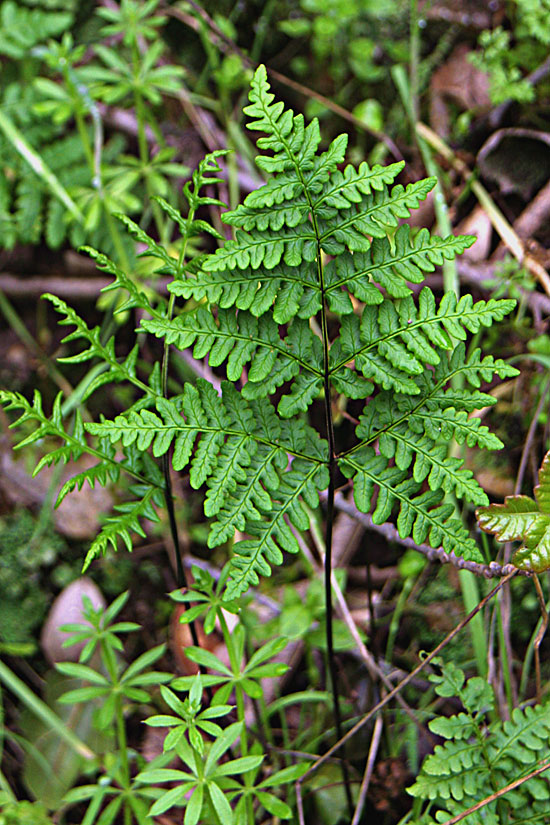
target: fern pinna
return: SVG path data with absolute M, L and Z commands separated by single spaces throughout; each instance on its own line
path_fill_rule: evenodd
M 417 799 L 428 802 L 428 809 L 418 818 L 409 819 L 410 825 L 432 825 L 458 820 L 459 815 L 481 800 L 487 800 L 487 804 L 463 818 L 465 825 L 499 825 L 504 822 L 524 823 L 546 821 L 550 788 L 546 774 L 537 770 L 541 767 L 540 754 L 550 746 L 550 717 L 546 706 L 515 708 L 509 720 L 488 719 L 495 706 L 494 689 L 482 677 L 473 677 L 466 681 L 462 670 L 452 663 L 443 665 L 441 660 L 433 660 L 441 666 L 441 672 L 430 675 L 437 694 L 445 699 L 457 697 L 464 710 L 448 717 L 438 716 L 429 723 L 430 731 L 446 740 L 426 757 L 415 783 L 407 791 Z M 507 787 L 506 795 L 495 799 L 495 793 Z
M 207 157 L 185 190 L 191 213 L 184 219 L 162 200 L 159 205 L 179 224 L 183 239 L 177 259 L 128 219 L 122 218 L 133 237 L 147 247 L 145 254 L 161 261 L 160 271 L 172 276 L 170 307 L 152 302 L 110 259 L 92 251 L 100 268 L 116 276 L 111 288 L 125 288 L 129 294 L 125 307 L 139 307 L 144 316 L 140 329 L 179 349 L 193 348 L 193 356 L 226 373 L 220 392 L 203 378 L 184 386 L 182 392 L 167 399 L 158 369 L 144 382 L 136 376 L 136 350 L 122 364 L 115 358 L 112 342 L 103 347 L 98 330 L 90 330 L 62 301 L 49 296 L 68 324 L 77 326 L 67 339 L 84 338 L 90 347 L 69 360 L 80 361 L 99 356 L 110 368 L 96 377 L 87 394 L 106 381 L 130 380 L 142 394 L 132 409 L 110 421 L 76 424 L 70 437 L 55 414 L 51 432 L 65 440 L 65 446 L 50 458 L 67 460 L 72 449 L 90 450 L 83 431 L 98 438 L 98 466 L 72 484 L 104 482 L 126 468 L 137 480 L 135 503 L 124 504 L 121 516 L 109 521 L 94 544 L 90 557 L 114 540 L 118 526 L 127 540 L 129 528 L 139 529 L 139 516 L 150 516 L 163 481 L 146 450 L 158 458 L 171 450 L 174 471 L 188 470 L 192 488 L 206 487 L 204 512 L 212 521 L 208 545 L 221 545 L 239 531 L 247 536 L 234 544 L 227 598 L 235 598 L 282 562 L 284 553 L 299 550 L 295 532 L 309 528 L 308 509 L 319 506 L 319 492 L 327 490 L 330 510 L 338 471 L 349 480 L 357 507 L 381 524 L 396 513 L 399 533 L 475 560 L 480 552 L 453 511 L 452 493 L 477 505 L 487 504 L 486 496 L 459 458 L 446 455 L 450 440 L 491 449 L 502 447 L 501 442 L 468 413 L 494 401 L 479 389 L 481 382 L 517 373 L 509 364 L 465 349 L 467 335 L 502 319 L 514 306 L 513 300 L 479 301 L 447 294 L 438 302 L 427 286 L 415 298 L 409 284 L 421 284 L 425 274 L 471 245 L 473 237 L 434 238 L 424 229 L 415 234 L 402 222 L 435 185 L 435 179 L 391 186 L 404 164 L 344 166 L 347 138 L 341 134 L 322 152 L 317 119 L 308 124 L 273 98 L 262 66 L 251 83 L 248 127 L 260 132 L 258 166 L 270 179 L 222 218 L 236 233 L 212 254 L 186 259 L 187 238 L 212 228 L 194 217 L 197 207 L 213 202 L 198 192 L 219 170 L 216 153 Z M 365 403 L 352 446 L 339 450 L 331 403 L 339 395 Z M 39 422 L 39 432 L 49 432 L 46 417 L 19 396 L 3 392 L 3 400 Z M 308 423 L 307 410 L 322 398 L 326 424 L 320 433 Z M 191 299 L 192 308 L 173 314 L 175 298 Z M 466 389 L 455 388 L 453 377 L 461 376 Z M 116 444 L 122 444 L 124 459 L 115 458 Z

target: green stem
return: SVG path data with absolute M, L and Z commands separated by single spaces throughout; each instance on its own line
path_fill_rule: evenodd
M 43 721 L 47 728 L 52 730 L 72 748 L 75 753 L 89 760 L 94 759 L 96 755 L 85 743 L 81 741 L 45 703 L 28 688 L 26 684 L 7 667 L 4 663 L 0 660 L 0 680 L 35 716 Z
M 403 613 L 406 603 L 414 585 L 414 580 L 412 576 L 405 580 L 393 611 L 388 633 L 388 639 L 386 649 L 385 661 L 391 665 L 395 641 L 399 627 L 401 617 Z
M 226 619 L 221 610 L 218 615 L 224 639 L 228 653 L 231 669 L 237 677 L 240 672 L 240 664 L 232 635 L 229 630 Z M 240 740 L 242 757 L 248 755 L 248 742 L 245 721 L 244 696 L 241 685 L 235 685 L 235 692 L 237 707 L 237 714 L 239 721 L 243 722 L 243 733 Z
M 118 746 L 121 764 L 121 783 L 125 791 L 128 791 L 130 787 L 130 768 L 128 756 L 127 740 L 123 710 L 123 697 L 119 693 L 116 698 L 116 719 Z M 126 798 L 124 804 L 124 825 L 131 825 L 132 819 L 132 811 Z

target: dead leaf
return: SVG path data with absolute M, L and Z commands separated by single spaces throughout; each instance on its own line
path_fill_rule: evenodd
M 449 59 L 432 74 L 430 85 L 431 96 L 430 109 L 430 123 L 433 129 L 442 137 L 448 137 L 450 133 L 451 116 L 448 110 L 448 105 L 450 101 L 464 111 L 490 105 L 489 91 L 489 83 L 487 75 L 472 64 L 468 59 L 471 49 L 465 44 L 460 44 L 453 51 Z

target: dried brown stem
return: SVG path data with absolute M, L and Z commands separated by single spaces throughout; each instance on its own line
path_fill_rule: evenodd
M 533 573 L 533 579 L 538 600 L 541 611 L 542 619 L 541 625 L 536 635 L 534 643 L 536 682 L 537 701 L 540 705 L 542 701 L 541 676 L 540 659 L 540 647 L 548 626 L 549 619 L 541 586 L 537 575 Z
M 499 798 L 503 796 L 510 791 L 520 786 L 527 781 L 539 775 L 550 768 L 550 760 L 548 760 L 535 770 L 526 776 L 512 782 L 503 788 L 487 797 L 461 813 L 444 822 L 443 825 L 455 825 L 469 815 L 479 810 Z
M 435 549 L 425 544 L 417 544 L 410 538 L 401 538 L 396 527 L 389 523 L 378 525 L 374 523 L 371 516 L 360 512 L 351 501 L 346 500 L 340 492 L 335 495 L 335 507 L 356 519 L 366 527 L 384 536 L 387 540 L 415 550 L 427 556 L 430 561 L 438 561 L 442 563 L 449 563 L 458 569 L 464 569 L 486 578 L 502 577 L 517 572 L 523 575 L 528 575 L 523 571 L 519 570 L 512 564 L 501 565 L 496 562 L 492 562 L 488 565 L 463 559 L 462 557 L 458 557 L 453 553 L 448 553 L 441 548 Z

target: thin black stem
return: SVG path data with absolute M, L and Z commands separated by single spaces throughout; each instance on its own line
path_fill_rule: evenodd
M 324 298 L 324 281 L 320 247 L 318 253 L 318 270 L 319 280 L 323 297 L 321 312 L 323 347 L 324 385 L 324 397 L 328 451 L 329 484 L 327 502 L 327 512 L 325 536 L 325 559 L 324 578 L 325 592 L 327 656 L 334 710 L 334 717 L 338 740 L 342 738 L 343 733 L 340 704 L 337 682 L 337 668 L 334 650 L 333 635 L 333 613 L 331 580 L 332 564 L 332 546 L 334 519 L 334 499 L 335 491 L 336 455 L 334 430 L 331 403 L 331 389 L 329 365 L 329 346 L 328 327 L 326 313 L 326 304 Z M 353 815 L 353 804 L 349 772 L 345 752 L 342 752 L 342 772 L 350 819 Z
M 179 588 L 188 588 L 188 583 L 182 560 L 182 556 L 178 530 L 174 507 L 170 469 L 170 454 L 168 450 L 162 457 L 162 466 L 164 478 L 164 496 L 169 519 L 170 528 L 176 559 L 176 570 L 177 584 Z M 165 339 L 164 343 L 161 370 L 162 392 L 164 397 L 168 398 L 168 379 L 170 348 L 168 343 Z M 195 212 L 191 206 L 187 220 L 187 230 L 183 238 L 178 263 L 178 270 L 182 271 L 189 234 L 189 228 L 192 224 Z M 189 627 L 193 643 L 196 647 L 200 647 L 195 621 L 190 621 Z M 175 295 L 171 294 L 169 299 L 166 316 L 169 320 L 174 313 Z M 203 669 L 199 664 L 199 671 L 203 673 Z
M 334 477 L 334 459 L 329 467 L 330 479 L 328 491 L 325 542 L 325 567 L 324 574 L 326 617 L 326 633 L 327 655 L 333 702 L 335 723 L 338 740 L 341 740 L 343 734 L 340 703 L 337 682 L 337 668 L 333 640 L 333 613 L 331 580 L 332 562 L 332 542 L 334 518 L 334 494 L 335 490 Z M 345 752 L 343 752 L 341 765 L 347 802 L 351 818 L 353 814 L 353 802 L 352 798 L 349 772 Z
M 174 506 L 169 461 L 169 454 L 167 451 L 162 458 L 162 466 L 165 484 L 164 491 L 164 497 L 168 515 L 171 535 L 175 551 L 176 563 L 176 572 L 177 588 L 188 588 L 188 582 L 182 559 L 182 555 Z M 200 647 L 195 621 L 190 621 L 189 625 L 192 641 L 195 646 Z

